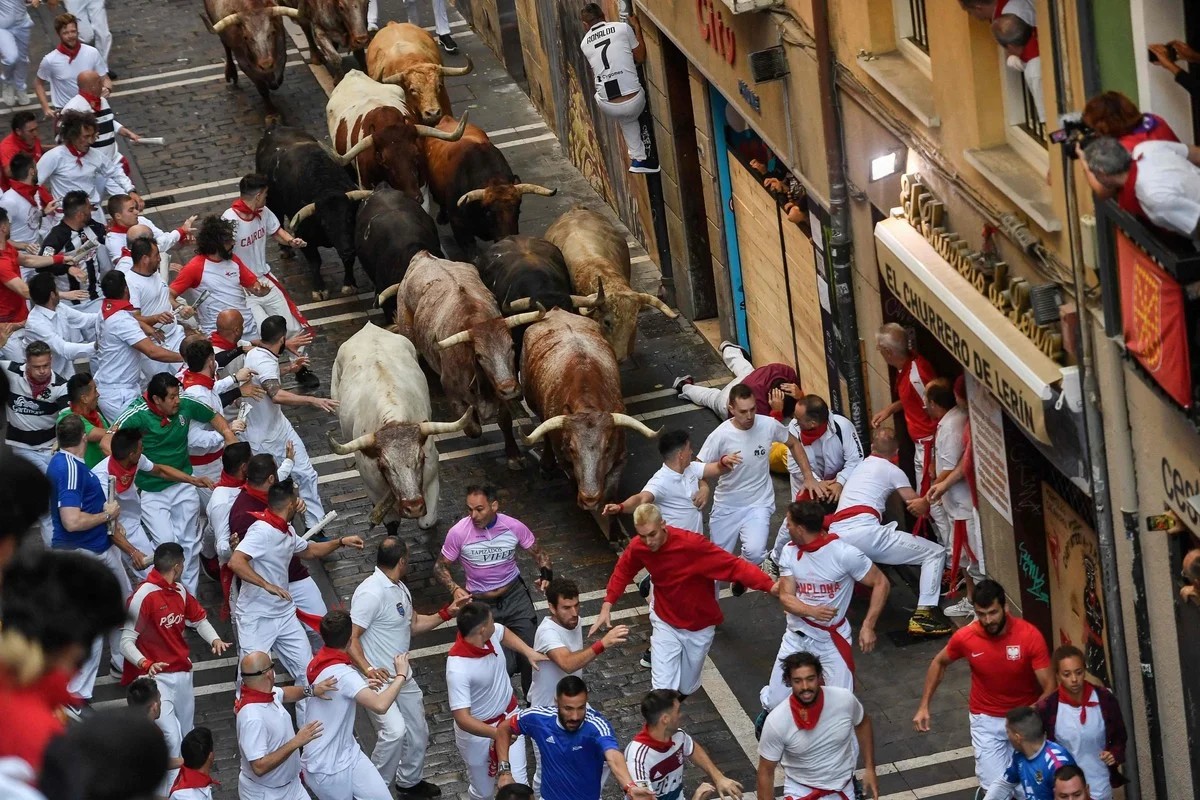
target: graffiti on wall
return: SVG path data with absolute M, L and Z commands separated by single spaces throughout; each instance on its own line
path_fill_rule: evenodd
M 586 101 L 573 66 L 568 65 L 569 85 L 568 90 L 568 123 L 566 139 L 568 154 L 572 162 L 580 171 L 595 191 L 610 205 L 615 205 L 616 197 L 605 163 L 603 150 L 592 125 Z

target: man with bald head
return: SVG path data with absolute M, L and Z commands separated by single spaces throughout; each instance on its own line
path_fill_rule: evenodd
M 236 728 L 240 760 L 238 793 L 241 800 L 309 800 L 301 780 L 300 748 L 323 735 L 323 724 L 315 720 L 295 730 L 284 703 L 294 703 L 309 697 L 324 699 L 337 689 L 336 678 L 305 686 L 275 686 L 275 670 L 270 654 L 253 650 L 245 655 L 240 662 L 242 690 L 235 702 Z
M 918 606 L 909 622 L 908 633 L 918 636 L 939 636 L 951 634 L 953 627 L 938 608 L 940 584 L 945 561 L 945 549 L 938 543 L 897 530 L 897 523 L 882 524 L 882 518 L 888 501 L 893 493 L 898 493 L 907 505 L 920 498 L 909 484 L 907 477 L 894 462 L 900 448 L 893 429 L 880 427 L 872 435 L 872 451 L 852 473 L 843 488 L 836 511 L 829 520 L 828 531 L 862 551 L 875 564 L 920 565 L 920 586 Z
M 103 91 L 103 79 L 99 73 L 93 70 L 84 70 L 77 75 L 78 93 L 65 104 L 63 111 L 70 110 L 93 114 L 96 119 L 96 138 L 91 147 L 102 154 L 107 161 L 123 161 L 116 144 L 117 133 L 133 142 L 137 142 L 140 137 L 133 131 L 123 126 L 115 119 L 113 111 Z M 128 161 L 122 163 L 128 175 Z
M 168 287 L 159 271 L 159 250 L 151 229 L 138 225 L 130 228 L 128 246 L 122 253 L 122 258 L 118 261 L 117 268 L 125 272 L 131 302 L 139 311 L 140 319 L 155 328 L 162 336 L 161 345 L 165 348 L 174 351 L 179 351 L 185 332 L 178 320 L 194 317 L 194 310 L 180 300 L 173 301 Z M 146 381 L 162 369 L 159 362 L 145 357 L 142 368 Z
M 1041 65 L 1036 27 L 1015 13 L 1004 13 L 999 15 L 992 21 L 991 28 L 993 36 L 1007 54 L 1007 66 L 1022 73 L 1026 87 L 1037 111 L 1040 122 L 1046 122 L 1044 94 L 1041 79 Z

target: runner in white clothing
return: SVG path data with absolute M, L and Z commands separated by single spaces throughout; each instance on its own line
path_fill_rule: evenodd
M 104 90 L 110 92 L 112 85 L 108 75 L 106 59 L 96 48 L 81 42 L 78 21 L 71 13 L 55 16 L 54 25 L 59 41 L 42 59 L 37 70 L 37 80 L 34 84 L 36 94 L 46 119 L 53 119 L 57 110 L 62 108 L 70 98 L 78 94 L 77 77 L 84 70 L 94 70 L 102 76 Z M 50 91 L 48 95 L 43 82 L 49 83 Z
M 632 780 L 640 786 L 652 790 L 657 798 L 682 798 L 684 771 L 687 760 L 691 760 L 711 779 L 711 793 L 702 795 L 698 788 L 694 799 L 715 794 L 721 797 L 740 797 L 742 792 L 741 784 L 725 776 L 712 760 L 706 750 L 681 728 L 682 718 L 680 693 L 671 689 L 655 689 L 646 694 L 640 705 L 644 726 L 625 748 L 625 758 Z
M 99 313 L 79 312 L 69 303 L 61 303 L 62 296 L 51 273 L 38 273 L 28 281 L 29 298 L 32 304 L 23 332 L 25 342 L 42 341 L 50 346 L 52 353 L 52 367 L 55 374 L 68 378 L 75 374 L 75 360 L 92 356 L 95 352 Z M 84 289 L 65 293 L 69 298 L 86 299 L 87 293 Z
M 13 241 L 39 245 L 48 232 L 60 221 L 59 200 L 53 198 L 47 189 L 36 185 L 36 162 L 28 153 L 16 153 L 8 164 L 8 170 L 12 176 L 8 188 L 0 197 L 0 205 L 8 214 L 12 226 L 10 236 Z
M 403 686 L 393 702 L 381 711 L 371 711 L 369 715 L 378 737 L 370 761 L 387 784 L 394 783 L 400 795 L 427 797 L 441 795 L 440 788 L 422 778 L 429 735 L 422 692 L 410 668 L 403 674 L 388 671 L 393 659 L 408 654 L 412 635 L 432 630 L 453 618 L 470 598 L 462 597 L 431 615 L 415 614 L 410 590 L 402 581 L 408 570 L 409 547 L 401 538 L 388 536 L 380 542 L 376 557 L 377 567 L 355 590 L 352 598 L 350 616 L 352 631 L 348 652 L 355 666 L 371 680 L 388 681 L 398 674 L 403 680 Z
M 204 334 L 211 334 L 216 328 L 217 315 L 227 310 L 237 310 L 243 317 L 244 335 L 252 341 L 258 334 L 258 327 L 248 305 L 246 294 L 258 297 L 266 296 L 270 288 L 268 283 L 259 279 L 234 253 L 233 224 L 214 216 L 209 216 L 202 220 L 195 236 L 197 256 L 185 265 L 170 285 L 173 299 L 187 290 L 196 290 L 199 294 L 194 304 L 198 312 L 198 323 Z
M 245 367 L 233 375 L 219 379 L 215 378 L 216 360 L 213 347 L 209 339 L 193 338 L 186 342 L 182 350 L 186 367 L 182 375 L 183 390 L 182 394 L 206 405 L 219 415 L 230 418 L 225 409 L 239 399 L 246 397 L 262 397 L 266 392 L 250 383 L 251 372 Z M 192 419 L 189 430 L 189 458 L 195 475 L 217 481 L 221 472 L 221 458 L 225 445 L 224 439 L 207 423 Z M 242 434 L 246 428 L 246 423 L 234 418 L 229 424 L 234 433 Z M 210 489 L 201 491 L 201 505 L 206 508 L 212 493 Z
M 899 449 L 895 434 L 890 428 L 877 428 L 872 435 L 872 452 L 855 471 L 841 493 L 837 510 L 829 520 L 828 531 L 861 551 L 874 563 L 896 565 L 920 565 L 920 587 L 917 607 L 908 624 L 909 634 L 919 636 L 939 636 L 952 634 L 954 628 L 938 609 L 938 602 L 945 551 L 939 543 L 897 530 L 897 522 L 883 524 L 882 520 L 888 499 L 896 491 L 912 510 L 917 497 L 904 473 L 892 461 Z
M 114 264 L 120 259 L 122 250 L 126 249 L 131 229 L 135 226 L 143 226 L 149 229 L 154 240 L 158 243 L 160 254 L 168 253 L 193 235 L 196 216 L 190 216 L 179 226 L 169 231 L 164 231 L 157 227 L 151 220 L 140 213 L 144 205 L 144 201 L 126 194 L 118 194 L 109 198 L 106 206 L 110 221 L 105 239 L 105 245 Z
M 138 311 L 141 321 L 152 325 L 161 337 L 160 344 L 168 350 L 179 351 L 185 337 L 185 328 L 178 320 L 194 318 L 196 312 L 193 308 L 173 297 L 159 270 L 160 250 L 149 228 L 136 225 L 129 229 L 128 248 L 122 249 L 122 256 L 127 257 L 128 268 L 124 269 L 131 302 Z M 147 381 L 162 368 L 158 362 L 150 358 L 144 358 L 142 366 L 143 376 Z
M 738 457 L 731 470 L 718 479 L 708 530 L 712 541 L 727 552 L 734 553 L 740 537 L 743 557 L 757 566 L 764 560 L 771 516 L 775 509 L 775 497 L 769 469 L 769 455 L 772 443 L 783 442 L 800 465 L 804 476 L 804 485 L 813 496 L 822 498 L 827 494 L 814 477 L 801 442 L 776 420 L 756 414 L 756 402 L 752 389 L 744 384 L 736 384 L 730 391 L 728 411 L 731 417 L 717 427 L 706 440 L 698 456 L 701 462 L 715 462 L 725 457 L 728 464 Z M 733 592 L 741 594 L 736 584 Z

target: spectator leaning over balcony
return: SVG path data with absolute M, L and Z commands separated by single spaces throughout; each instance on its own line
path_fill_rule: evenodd
M 1007 66 L 1023 73 L 1025 85 L 1037 111 L 1039 121 L 1044 123 L 1046 119 L 1044 98 L 1041 80 L 1041 65 L 1037 35 L 1037 28 L 1015 13 L 1004 13 L 997 16 L 990 25 L 994 37 L 1007 54 Z
M 1082 149 L 1082 161 L 1089 185 L 1100 198 L 1115 198 L 1121 208 L 1166 230 L 1200 241 L 1200 166 L 1200 148 L 1176 142 L 1148 141 L 1137 145 L 1132 152 L 1126 150 L 1116 138 L 1105 136 L 1095 140 Z
M 1091 98 L 1087 103 L 1082 113 L 1082 120 L 1084 124 L 1100 135 L 1115 137 L 1129 151 L 1144 141 L 1156 141 L 1179 142 L 1178 137 L 1165 120 L 1154 114 L 1141 112 L 1131 99 L 1119 92 L 1108 91 Z
M 1193 97 L 1200 96 L 1200 75 L 1190 72 L 1179 65 L 1178 61 L 1182 60 L 1189 63 L 1200 63 L 1200 51 L 1195 50 L 1186 43 L 1179 40 L 1174 40 L 1167 44 L 1150 44 L 1149 49 L 1155 58 L 1152 62 L 1166 70 L 1173 75 L 1175 82 L 1187 90 Z

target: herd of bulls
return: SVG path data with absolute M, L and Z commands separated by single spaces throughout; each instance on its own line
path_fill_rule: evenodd
M 576 481 L 578 505 L 596 511 L 614 491 L 626 458 L 625 430 L 653 438 L 657 433 L 624 412 L 618 364 L 633 351 L 638 312 L 648 305 L 673 318 L 677 315 L 660 299 L 630 288 L 631 264 L 626 237 L 601 213 L 573 208 L 550 225 L 543 239 L 519 234 L 519 213 L 523 195 L 553 196 L 557 190 L 521 182 L 483 130 L 453 116 L 443 78 L 472 70 L 443 66 L 436 42 L 422 27 L 392 21 L 369 41 L 365 29 L 365 0 L 300 0 L 296 7 L 275 6 L 274 0 L 206 0 L 206 23 L 227 49 L 227 79 L 236 83 L 235 61 L 265 97 L 280 84 L 286 52 L 281 17 L 297 19 L 312 49 L 338 80 L 325 109 L 331 148 L 307 132 L 270 122 L 256 152 L 257 170 L 269 178 L 268 206 L 307 245 L 304 249 L 317 299 L 326 298 L 318 247 L 334 248 L 344 267 L 344 293 L 356 292 L 354 265 L 358 260 L 378 291 L 378 301 L 392 325 L 386 330 L 368 324 L 341 346 L 332 371 L 332 396 L 340 401 L 341 444 L 329 437 L 334 453 L 354 455 L 374 506 L 369 520 L 395 531 L 401 518 L 417 519 L 423 529 L 435 524 L 439 491 L 436 436 L 458 432 L 478 438 L 486 421 L 495 418 L 503 435 L 509 468 L 523 466 L 513 429 L 513 412 L 521 398 L 542 421 L 524 441 L 543 444 L 541 467 L 549 472 L 557 462 Z M 432 423 L 429 390 L 418 357 L 437 375 L 458 421 Z M 449 224 L 459 249 L 475 255 L 474 264 L 444 259 L 437 223 Z M 353 50 L 363 70 L 342 71 L 338 46 Z M 428 213 L 433 201 L 440 207 L 437 222 Z

